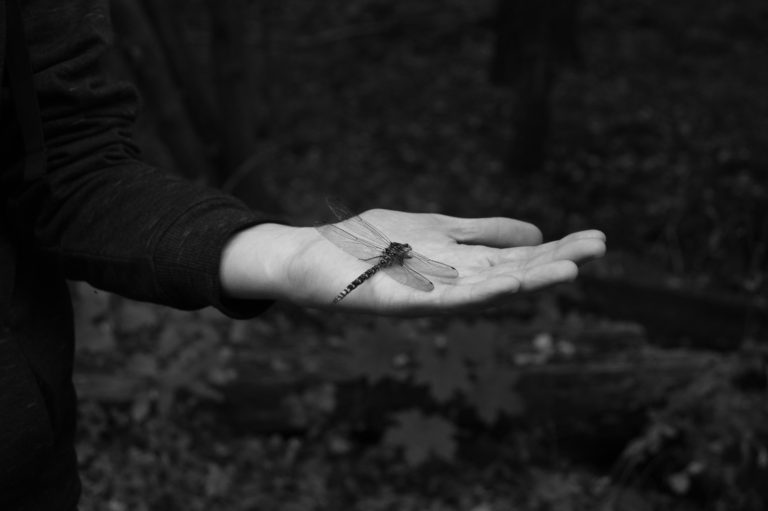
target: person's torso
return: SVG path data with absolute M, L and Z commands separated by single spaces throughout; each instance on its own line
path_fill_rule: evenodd
M 75 396 L 72 384 L 72 373 L 74 338 L 71 307 L 66 284 L 55 267 L 15 233 L 8 218 L 10 189 L 17 181 L 17 173 L 21 171 L 24 151 L 13 101 L 9 90 L 7 69 L 0 63 L 0 217 L 0 510 L 74 509 L 79 495 L 79 483 L 73 443 L 75 416 Z M 0 0 L 0 39 L 6 34 L 6 2 L 15 0 Z M 0 43 L 0 62 L 8 64 L 5 52 L 9 45 Z

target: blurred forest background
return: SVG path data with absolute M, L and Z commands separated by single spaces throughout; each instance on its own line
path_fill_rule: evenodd
M 232 192 L 253 207 L 307 225 L 326 219 L 325 196 L 338 196 L 360 211 L 374 207 L 475 216 L 505 215 L 533 221 L 551 240 L 576 229 L 599 228 L 608 234 L 610 255 L 586 268 L 578 282 L 522 298 L 514 306 L 482 315 L 418 320 L 378 320 L 277 305 L 256 321 L 232 321 L 211 310 L 186 313 L 134 302 L 74 284 L 79 341 L 76 383 L 81 397 L 79 450 L 85 486 L 84 510 L 380 510 L 483 511 L 516 510 L 763 510 L 768 508 L 768 188 L 768 4 L 760 1 L 492 0 L 327 1 L 277 0 L 111 0 L 117 43 L 109 63 L 116 74 L 137 84 L 145 104 L 135 134 L 147 160 L 180 175 Z

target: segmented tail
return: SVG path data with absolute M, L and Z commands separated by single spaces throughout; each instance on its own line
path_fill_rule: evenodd
M 337 304 L 355 289 L 375 274 L 381 269 L 392 263 L 384 259 L 382 259 L 375 265 L 364 272 L 353 281 L 333 299 L 332 304 Z

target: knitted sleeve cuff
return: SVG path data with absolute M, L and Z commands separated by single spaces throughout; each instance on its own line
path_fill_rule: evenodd
M 242 230 L 271 220 L 260 217 L 246 207 L 228 198 L 215 197 L 196 204 L 188 209 L 171 224 L 158 241 L 153 259 L 157 287 L 164 296 L 164 300 L 182 309 L 193 309 L 211 305 L 230 317 L 240 319 L 255 317 L 274 303 L 270 300 L 249 300 L 226 297 L 223 293 L 220 278 L 220 266 L 223 249 L 232 236 Z

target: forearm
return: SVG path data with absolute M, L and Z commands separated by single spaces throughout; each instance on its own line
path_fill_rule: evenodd
M 297 278 L 304 279 L 303 275 L 296 274 L 306 271 L 292 264 L 297 254 L 307 250 L 310 243 L 318 241 L 312 229 L 293 227 L 279 224 L 265 223 L 244 230 L 234 235 L 226 245 L 222 253 L 220 269 L 220 281 L 224 295 L 236 299 L 284 299 L 291 300 L 294 296 L 286 291 Z
M 130 134 L 138 100 L 131 86 L 110 79 L 101 65 L 111 34 L 105 0 L 86 0 L 67 4 L 50 0 L 30 0 L 24 4 L 24 13 L 49 162 L 44 178 L 26 183 L 12 165 L 21 155 L 8 145 L 3 150 L 2 188 L 9 198 L 8 219 L 20 237 L 47 255 L 68 279 L 87 280 L 95 286 L 138 299 L 158 302 L 181 308 L 197 308 L 209 305 L 221 306 L 219 271 L 222 249 L 234 233 L 261 222 L 262 218 L 231 196 L 184 181 L 139 161 Z

